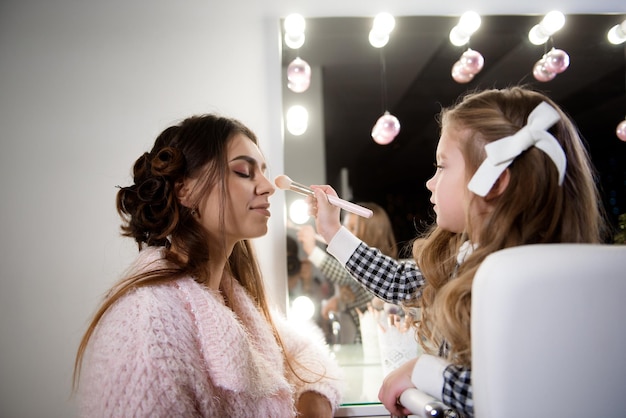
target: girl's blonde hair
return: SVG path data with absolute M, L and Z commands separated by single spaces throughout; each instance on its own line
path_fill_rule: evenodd
M 494 209 L 479 221 L 466 216 L 466 232 L 453 234 L 434 225 L 424 238 L 414 241 L 413 254 L 426 280 L 421 299 L 410 304 L 422 308 L 421 321 L 416 321 L 418 340 L 428 342 L 424 348 L 441 347 L 445 342 L 449 360 L 459 364 L 471 365 L 470 321 L 472 284 L 477 268 L 488 255 L 504 248 L 535 243 L 601 243 L 606 232 L 605 220 L 590 158 L 575 126 L 565 113 L 551 100 L 543 94 L 521 87 L 513 87 L 501 90 L 494 89 L 468 94 L 454 106 L 442 110 L 440 117 L 440 128 L 454 129 L 466 164 L 466 178 L 468 182 L 485 157 L 484 145 L 515 133 L 524 126 L 531 111 L 544 100 L 559 112 L 561 120 L 548 130 L 557 140 L 565 152 L 567 164 L 564 182 L 559 186 L 557 169 L 547 154 L 535 147 L 530 148 L 515 159 L 509 167 L 510 179 L 507 188 L 498 196 L 488 195 L 484 198 L 471 194 L 470 207 L 482 198 Z M 457 269 L 456 255 L 461 244 L 469 235 L 478 246 Z

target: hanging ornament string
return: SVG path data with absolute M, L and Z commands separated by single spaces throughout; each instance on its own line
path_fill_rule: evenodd
M 381 76 L 381 90 L 382 110 L 383 114 L 387 109 L 387 96 L 386 73 L 386 62 L 384 52 L 384 48 L 380 48 L 380 54 Z
M 626 115 L 625 113 L 625 118 L 618 125 L 616 129 L 616 136 L 622 141 L 626 142 Z M 624 51 L 624 59 L 626 62 L 626 44 L 625 42 Z M 624 74 L 625 76 L 624 84 L 625 88 L 625 92 L 626 90 L 626 70 Z
M 391 115 L 387 109 L 387 100 L 386 67 L 386 61 L 382 47 L 380 52 L 381 74 L 381 95 L 383 115 L 378 119 L 372 130 L 371 135 L 375 142 L 381 145 L 386 145 L 392 142 L 398 134 L 400 130 L 400 125 L 399 121 L 395 116 Z

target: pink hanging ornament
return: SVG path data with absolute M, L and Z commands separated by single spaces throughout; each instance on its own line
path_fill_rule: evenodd
M 546 70 L 552 73 L 560 74 L 565 71 L 568 67 L 570 63 L 570 59 L 568 54 L 564 50 L 552 48 L 544 57 Z
M 462 66 L 465 68 L 466 72 L 470 73 L 474 75 L 481 71 L 484 65 L 484 57 L 477 51 L 468 48 L 462 55 L 459 60 Z
M 626 119 L 619 123 L 616 130 L 616 134 L 619 139 L 625 142 L 626 142 Z
M 536 62 L 533 68 L 533 75 L 535 79 L 541 82 L 546 82 L 550 81 L 556 77 L 556 73 L 548 71 L 545 66 L 545 62 L 543 58 Z
M 289 64 L 287 70 L 288 88 L 297 94 L 305 91 L 309 88 L 311 79 L 311 68 L 308 63 L 299 57 L 297 57 Z
M 459 59 L 452 67 L 451 75 L 454 80 L 458 83 L 463 84 L 467 83 L 473 79 L 474 75 L 465 67 L 463 65 Z
M 375 142 L 381 145 L 386 145 L 392 142 L 398 134 L 400 130 L 400 125 L 399 120 L 388 112 L 385 112 L 377 121 L 372 130 L 371 135 Z

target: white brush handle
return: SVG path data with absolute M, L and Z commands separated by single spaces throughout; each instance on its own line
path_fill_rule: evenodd
M 374 214 L 371 210 L 361 206 L 332 195 L 327 195 L 330 204 L 362 217 L 369 218 Z
M 373 212 L 369 209 L 342 199 L 338 197 L 327 194 L 329 203 L 335 206 L 362 217 L 369 218 L 373 216 Z M 287 189 L 308 196 L 315 196 L 314 191 L 309 187 L 293 181 L 287 175 L 280 175 L 275 180 L 275 184 L 282 189 Z

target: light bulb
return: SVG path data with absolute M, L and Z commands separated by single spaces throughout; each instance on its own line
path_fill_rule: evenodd
M 541 45 L 548 41 L 550 35 L 544 32 L 540 24 L 537 24 L 531 28 L 528 35 L 529 41 L 535 45 Z
M 473 11 L 469 11 L 464 13 L 461 17 L 459 21 L 458 27 L 464 32 L 470 35 L 474 33 L 481 25 L 481 18 L 479 14 Z
M 295 34 L 300 33 L 304 33 L 306 24 L 304 17 L 299 14 L 295 13 L 289 15 L 285 18 L 283 26 L 286 33 L 291 33 Z
M 552 35 L 563 27 L 565 22 L 565 17 L 562 12 L 558 11 L 551 11 L 545 16 L 540 24 L 544 32 L 545 32 L 549 35 Z
M 315 305 L 309 297 L 305 296 L 299 296 L 294 299 L 292 303 L 291 310 L 291 314 L 293 315 L 293 319 L 301 321 L 309 320 L 314 316 L 315 312 Z
M 290 204 L 288 214 L 289 212 L 289 218 L 296 224 L 300 225 L 306 223 L 310 217 L 308 213 L 309 209 L 309 206 L 304 199 L 297 199 Z
M 287 129 L 292 135 L 297 136 L 301 135 L 305 133 L 308 127 L 308 111 L 303 106 L 299 105 L 294 105 L 288 109 L 286 116 Z
M 369 32 L 369 36 L 368 38 L 371 45 L 376 48 L 381 48 L 385 46 L 388 42 L 389 40 L 389 36 L 387 33 L 383 32 L 377 31 L 373 29 Z
M 384 12 L 380 13 L 374 18 L 373 27 L 372 29 L 378 32 L 389 34 L 391 33 L 395 26 L 395 18 L 391 14 Z
M 297 33 L 286 32 L 284 37 L 285 43 L 289 48 L 294 49 L 298 49 L 303 46 L 303 45 L 305 41 L 305 35 L 303 32 Z
M 459 26 L 454 26 L 451 30 L 449 36 L 450 41 L 453 45 L 457 46 L 461 46 L 467 44 L 470 39 L 470 35 L 462 30 Z
M 607 33 L 607 38 L 611 44 L 618 45 L 622 43 L 626 42 L 626 19 L 621 24 L 613 26 Z

